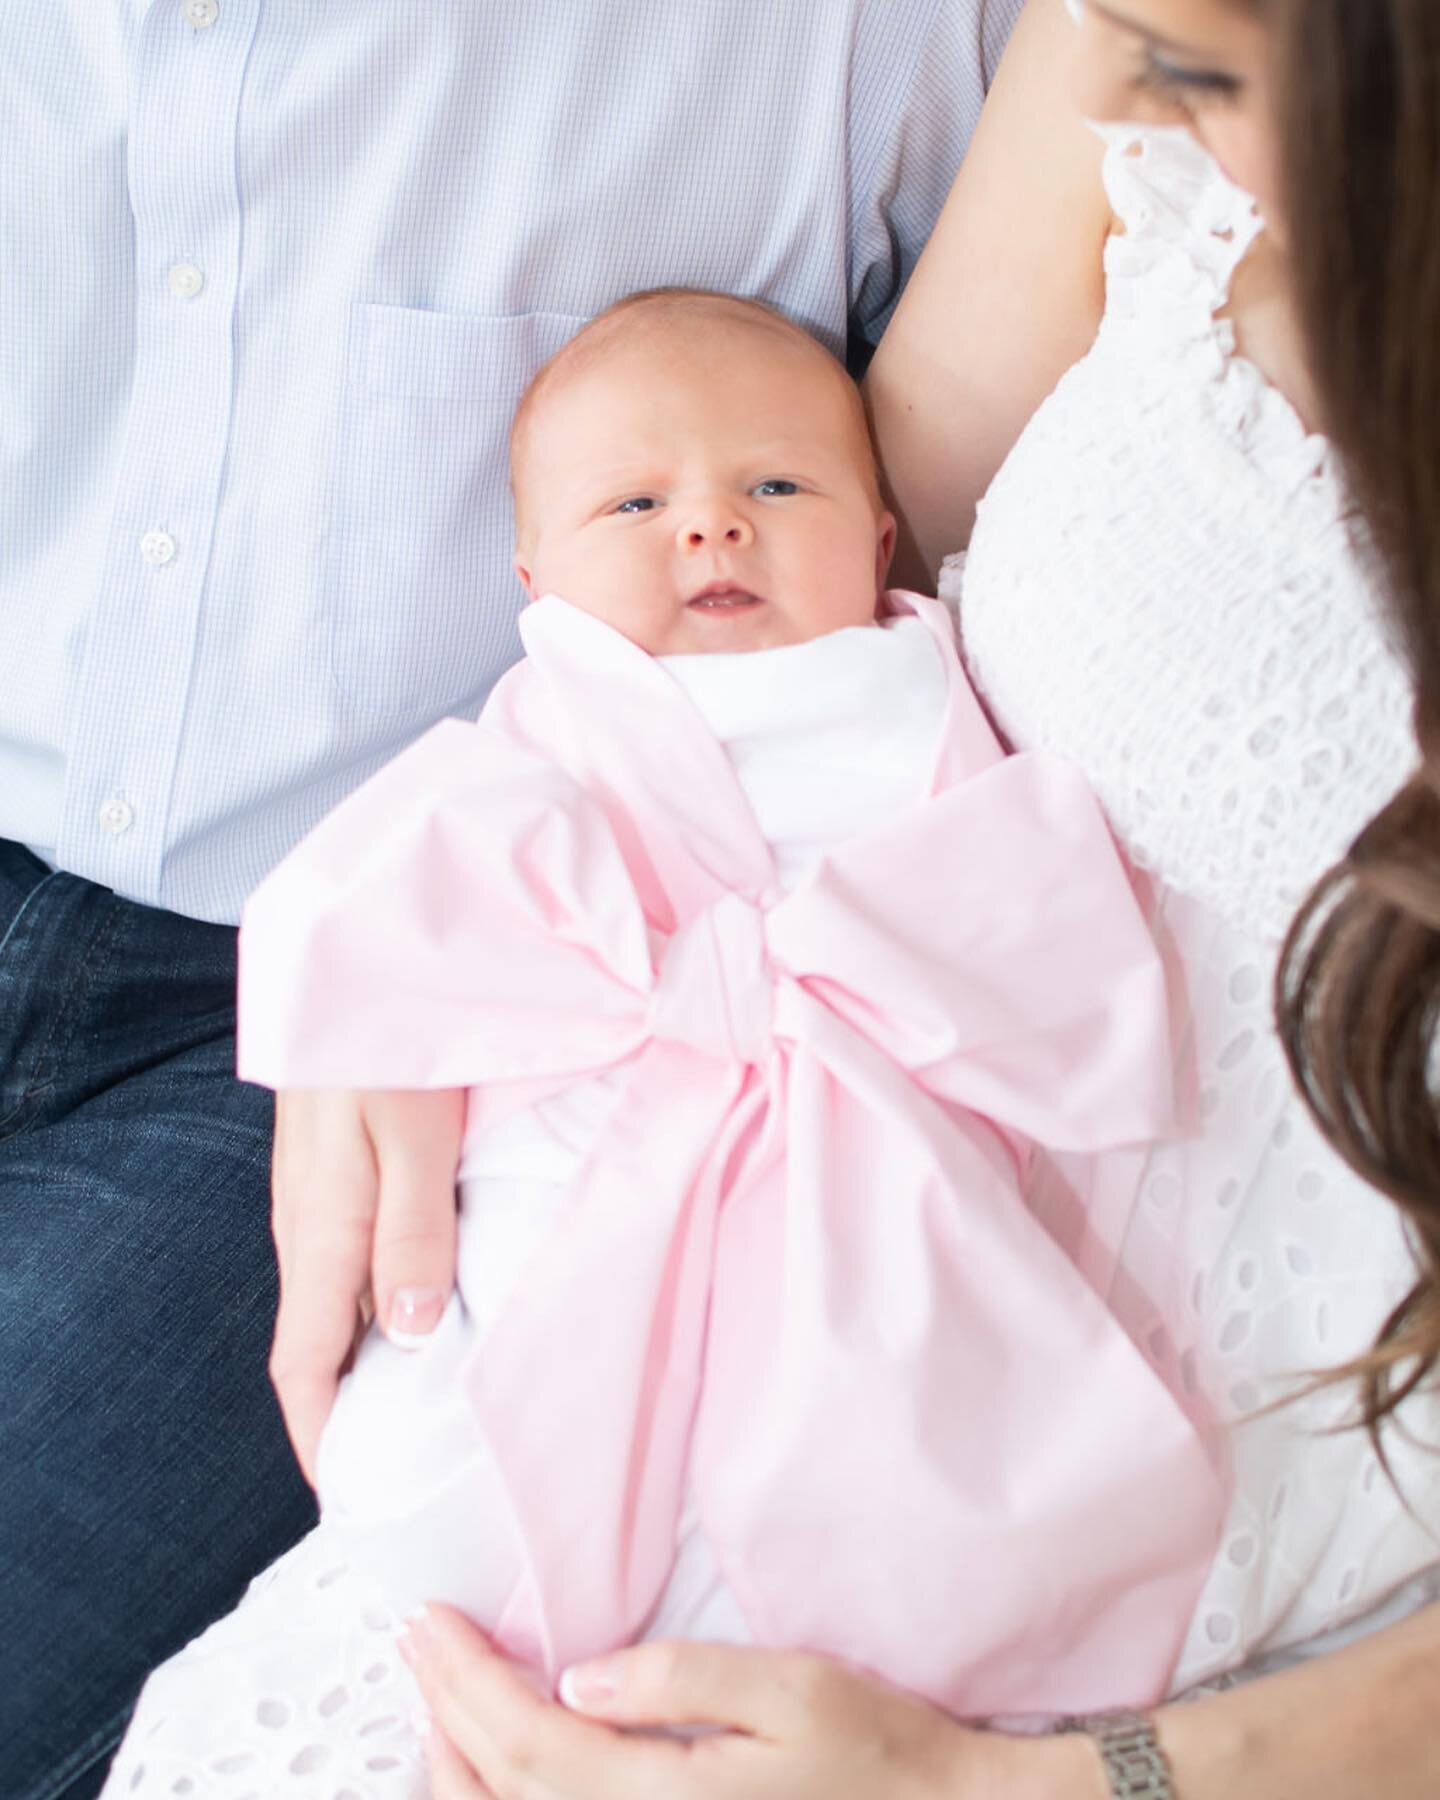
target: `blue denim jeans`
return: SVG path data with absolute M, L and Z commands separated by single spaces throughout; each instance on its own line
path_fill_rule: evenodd
M 264 1368 L 277 1293 L 267 1218 L 271 1096 L 233 1078 L 235 932 L 119 900 L 105 889 L 45 867 L 21 848 L 0 840 L 0 1800 L 80 1800 L 95 1793 L 145 1673 L 236 1600 L 248 1579 L 313 1522 L 312 1500 L 289 1451 Z

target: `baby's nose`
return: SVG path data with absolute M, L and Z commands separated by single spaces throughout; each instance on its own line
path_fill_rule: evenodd
M 683 545 L 692 550 L 718 546 L 722 544 L 733 547 L 742 546 L 750 541 L 753 535 L 749 524 L 740 513 L 733 509 L 716 507 L 708 509 L 697 509 L 686 521 L 680 530 Z

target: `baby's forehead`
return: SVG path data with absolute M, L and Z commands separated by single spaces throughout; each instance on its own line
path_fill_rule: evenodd
M 699 385 L 721 396 L 734 386 L 739 404 L 754 407 L 757 452 L 774 453 L 777 434 L 793 447 L 808 443 L 831 452 L 851 448 L 867 485 L 877 493 L 873 448 L 857 388 L 839 360 L 816 338 L 766 306 L 722 295 L 661 292 L 618 305 L 587 325 L 539 371 L 518 408 L 511 434 L 511 476 L 518 509 L 539 468 L 553 469 L 553 459 L 601 437 L 606 451 L 626 452 L 626 437 L 663 429 L 687 408 L 666 406 L 667 396 Z M 769 370 L 777 372 L 773 391 L 786 395 L 779 425 L 767 402 Z
M 552 360 L 531 393 L 531 406 L 538 410 L 561 399 L 574 399 L 595 383 L 620 377 L 627 391 L 663 391 L 680 381 L 714 382 L 783 361 L 792 377 L 813 385 L 817 392 L 849 381 L 843 370 L 822 346 L 795 327 L 770 316 L 720 309 L 704 313 L 622 315 L 590 329 Z

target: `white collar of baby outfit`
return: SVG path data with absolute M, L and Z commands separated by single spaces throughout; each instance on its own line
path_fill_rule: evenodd
M 871 737 L 914 711 L 937 721 L 945 703 L 945 675 L 930 631 L 920 618 L 908 614 L 889 618 L 877 626 L 847 627 L 801 643 L 745 652 L 658 656 L 656 662 L 680 685 L 722 745 L 759 735 L 774 741 L 802 741 L 815 732 L 855 731 Z

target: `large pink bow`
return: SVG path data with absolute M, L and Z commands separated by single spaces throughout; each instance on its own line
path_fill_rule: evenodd
M 476 1360 L 471 1396 L 510 1493 L 531 1579 L 500 1635 L 553 1669 L 638 1634 L 669 1572 L 688 1465 L 703 1526 L 761 1639 L 842 1653 L 968 1713 L 1151 1701 L 1163 1691 L 1215 1540 L 1218 1490 L 1194 1434 L 1133 1348 L 1022 1206 L 1011 1149 L 987 1122 L 1071 1149 L 1132 1140 L 1164 1123 L 1167 1057 L 1155 959 L 1136 916 L 1080 867 L 1095 855 L 1093 802 L 1065 768 L 1013 760 L 932 802 L 823 866 L 813 881 L 766 911 L 729 895 L 656 944 L 646 980 L 610 951 L 630 936 L 620 889 L 593 892 L 584 916 L 611 927 L 576 940 L 539 920 L 526 975 L 547 997 L 567 990 L 575 962 L 614 972 L 613 1051 L 632 1054 L 624 1095 L 563 1219 Z M 548 1037 L 556 1022 L 538 1007 L 534 1030 Z
M 512 743 L 455 724 L 438 729 L 372 785 L 369 813 L 425 854 L 367 852 L 353 802 L 343 878 L 305 849 L 246 915 L 245 1072 L 343 1082 L 379 1065 L 394 1083 L 475 1085 L 479 1110 L 608 1067 L 623 1071 L 620 1097 L 561 1216 L 475 1360 L 471 1400 L 511 1499 L 527 1573 L 498 1634 L 550 1671 L 638 1636 L 670 1573 L 687 1479 L 704 1528 L 759 1640 L 845 1655 L 966 1714 L 1153 1702 L 1164 1690 L 1217 1537 L 1221 1492 L 1194 1430 L 1095 1296 L 1023 1206 L 1016 1173 L 1026 1139 L 1081 1150 L 1151 1137 L 1168 1124 L 1170 1056 L 1160 966 L 1092 796 L 1063 762 L 1013 756 L 933 796 L 828 859 L 790 895 L 715 893 L 659 928 L 646 863 L 590 792 Z M 405 798 L 440 785 L 448 797 L 405 818 Z M 367 998 L 337 1021 L 334 999 L 354 984 Z

